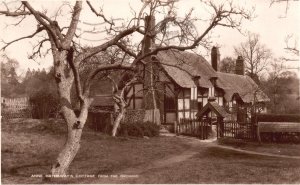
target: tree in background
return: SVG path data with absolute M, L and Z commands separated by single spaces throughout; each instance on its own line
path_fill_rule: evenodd
M 284 66 L 284 62 L 279 60 L 274 60 L 271 64 L 270 71 L 266 80 L 262 80 L 262 86 L 270 99 L 270 104 L 269 102 L 268 109 L 273 113 L 280 113 L 295 114 L 299 113 L 300 109 L 299 86 L 299 78 L 297 78 L 297 74 L 289 71 L 286 71 L 286 67 Z
M 22 85 L 25 89 L 26 94 L 29 98 L 30 103 L 32 107 L 32 114 L 33 118 L 42 119 L 46 119 L 50 117 L 57 117 L 59 110 L 60 107 L 58 95 L 56 89 L 56 85 L 53 76 L 54 71 L 52 69 L 47 73 L 44 68 L 42 71 L 38 70 L 38 71 L 33 70 L 33 71 L 28 70 L 25 77 L 24 82 L 23 80 Z
M 8 98 L 18 97 L 24 95 L 24 90 L 22 87 L 20 81 L 19 83 L 20 78 L 16 73 L 16 68 L 17 70 L 19 66 L 19 62 L 6 56 L 7 55 L 4 55 L 0 58 L 2 59 L 1 64 L 1 96 Z
M 235 60 L 231 57 L 226 57 L 220 61 L 220 70 L 221 72 L 230 73 L 235 73 Z
M 235 47 L 235 52 L 237 56 L 241 56 L 244 58 L 245 64 L 246 74 L 251 77 L 254 81 L 259 82 L 259 78 L 261 74 L 266 68 L 269 63 L 272 56 L 271 51 L 268 49 L 260 41 L 259 35 L 254 33 L 248 32 L 247 39 L 247 41 L 240 44 L 239 46 Z

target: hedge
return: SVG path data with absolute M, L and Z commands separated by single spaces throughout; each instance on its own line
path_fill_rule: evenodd
M 150 137 L 158 136 L 160 127 L 157 125 L 153 123 L 149 122 L 131 122 L 127 123 L 122 123 L 120 126 L 120 130 L 118 133 L 118 135 L 123 136 L 130 136 L 141 137 L 145 136 Z
M 300 115 L 296 114 L 261 114 L 257 115 L 257 121 L 260 122 L 299 122 L 300 124 Z

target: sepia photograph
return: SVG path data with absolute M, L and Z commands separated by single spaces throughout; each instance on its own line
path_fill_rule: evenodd
M 5 0 L 0 2 L 1 115 L 1 184 L 300 184 L 300 55 L 299 51 L 300 15 L 300 0 L 81 0 L 31 0 L 27 1 Z

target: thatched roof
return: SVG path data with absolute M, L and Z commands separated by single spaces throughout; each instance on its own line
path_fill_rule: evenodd
M 200 76 L 199 85 L 206 88 L 213 87 L 209 79 L 217 76 L 214 70 L 206 60 L 201 56 L 193 53 L 181 51 L 167 50 L 169 51 L 162 51 L 157 53 L 157 59 L 161 62 L 163 67 L 168 74 L 179 86 L 187 88 L 196 87 L 195 82 L 191 79 L 195 76 Z
M 256 93 L 256 101 L 262 102 L 265 101 L 269 101 L 269 98 L 263 93 L 255 82 L 248 76 L 239 75 L 227 73 L 217 72 L 218 78 L 216 85 L 221 88 L 225 91 L 225 96 L 224 96 L 227 101 L 231 100 L 231 99 L 234 94 L 238 94 L 243 101 L 244 102 L 250 102 L 254 101 L 254 97 Z
M 254 92 L 257 96 L 257 101 L 269 101 L 269 98 L 259 89 L 257 84 L 249 77 L 240 75 L 226 73 L 216 72 L 209 63 L 202 56 L 192 53 L 184 51 L 179 51 L 170 50 L 166 51 L 162 51 L 158 52 L 157 57 L 161 65 L 169 76 L 180 86 L 184 88 L 188 88 L 195 87 L 198 85 L 205 88 L 214 87 L 210 79 L 216 77 L 217 77 L 217 86 L 225 91 L 225 100 L 230 101 L 233 95 L 237 94 L 241 97 L 244 102 L 252 102 L 254 99 Z M 197 85 L 192 78 L 196 76 L 201 76 Z

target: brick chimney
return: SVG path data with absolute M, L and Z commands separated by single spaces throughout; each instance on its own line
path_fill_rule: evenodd
M 212 66 L 215 71 L 218 71 L 218 67 L 220 59 L 220 55 L 219 50 L 218 48 L 214 46 L 211 51 L 211 62 Z
M 245 71 L 244 62 L 244 60 L 242 56 L 238 56 L 237 61 L 236 59 L 235 73 L 239 75 L 244 75 Z

